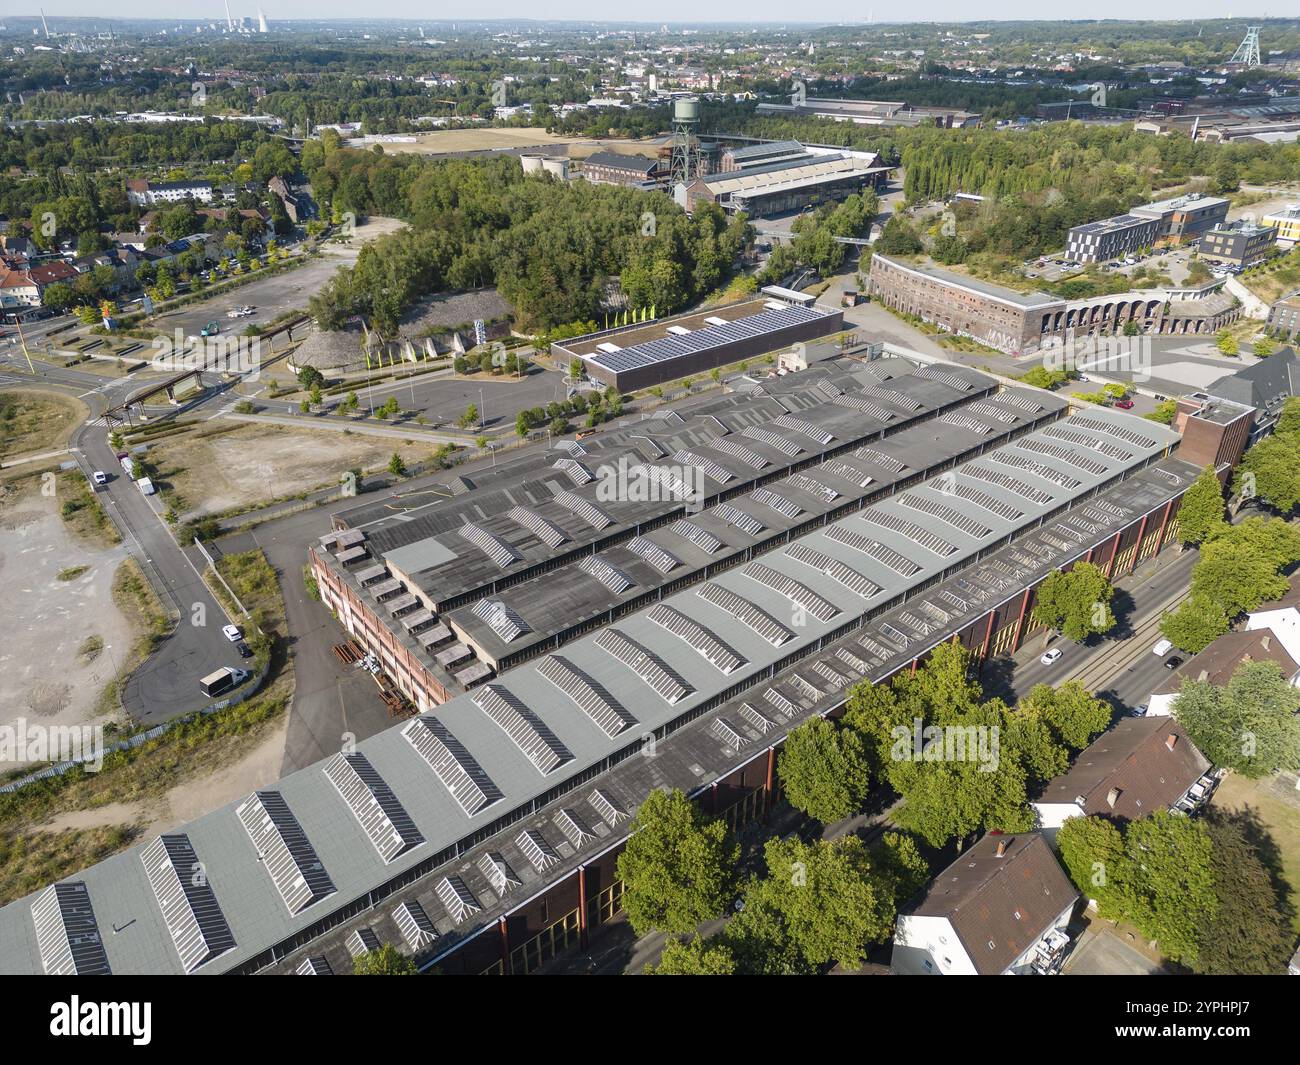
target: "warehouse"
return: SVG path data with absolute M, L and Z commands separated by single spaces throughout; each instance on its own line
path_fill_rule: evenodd
M 115 972 L 347 972 L 356 953 L 388 942 L 443 972 L 527 972 L 587 938 L 623 907 L 614 864 L 631 816 L 651 787 L 680 787 L 735 825 L 761 815 L 773 799 L 775 752 L 788 730 L 814 714 L 835 713 L 856 680 L 883 681 L 954 637 L 982 658 L 1016 647 L 1028 632 L 1034 587 L 1052 570 L 1088 558 L 1117 578 L 1174 537 L 1176 504 L 1200 470 L 1167 454 L 1178 436 L 1167 428 L 1106 410 L 1090 411 L 995 445 L 934 480 L 920 480 L 753 560 L 692 585 L 457 698 L 440 710 L 400 724 L 266 789 L 81 872 L 76 880 L 0 908 L 0 972 L 30 974 L 70 965 L 58 946 L 74 927 L 86 948 L 70 964 Z M 1044 394 L 1013 390 L 986 402 L 1009 411 L 1033 407 Z M 207 880 L 200 888 L 175 873 L 201 861 Z M 889 439 L 870 449 L 890 464 Z
M 980 125 L 980 115 L 956 108 L 933 106 L 912 105 L 902 101 L 886 101 L 820 98 L 808 97 L 796 103 L 788 104 L 762 102 L 757 105 L 757 113 L 772 115 L 807 115 L 851 122 L 862 125 L 895 126 L 936 126 L 942 128 L 970 128 Z
M 794 306 L 775 299 L 753 299 L 690 313 L 602 331 L 552 343 L 552 356 L 563 363 L 580 358 L 587 377 L 625 393 L 646 388 L 768 354 L 797 343 L 830 336 L 843 330 L 843 315 L 838 309 Z
M 690 213 L 702 204 L 715 204 L 728 211 L 743 212 L 751 218 L 775 215 L 825 203 L 834 203 L 866 188 L 878 188 L 892 168 L 876 165 L 874 156 L 857 153 L 820 153 L 794 156 L 782 160 L 698 177 L 688 183 L 675 185 L 673 193 L 677 203 Z

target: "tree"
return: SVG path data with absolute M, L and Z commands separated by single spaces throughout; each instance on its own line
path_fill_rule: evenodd
M 659 966 L 650 965 L 645 970 L 646 975 L 679 975 L 692 976 L 733 975 L 736 970 L 736 962 L 730 946 L 722 939 L 706 940 L 701 936 L 696 936 L 688 940 L 670 939 L 665 943 Z
M 1056 842 L 1064 866 L 1070 878 L 1085 897 L 1096 900 L 1102 916 L 1114 916 L 1116 906 L 1114 884 L 1126 860 L 1122 833 L 1113 823 L 1099 816 L 1069 817 L 1058 830 Z
M 892 935 L 896 911 L 893 875 L 886 869 L 877 868 L 865 844 L 855 835 L 833 841 L 819 840 L 809 845 L 797 838 L 769 840 L 764 850 L 768 876 L 750 882 L 745 891 L 744 907 L 728 926 L 727 935 L 743 971 L 769 972 L 774 960 L 781 970 L 809 971 L 833 963 L 852 970 L 861 968 L 867 944 L 884 941 Z
M 1207 466 L 1185 494 L 1178 512 L 1179 528 L 1179 538 L 1183 544 L 1198 544 L 1213 539 L 1225 529 L 1223 488 L 1213 468 Z
M 1282 769 L 1300 769 L 1300 692 L 1291 687 L 1278 665 L 1270 660 L 1240 663 L 1225 687 L 1186 678 L 1171 708 L 1193 742 L 1212 763 L 1238 771 L 1247 777 L 1258 778 Z
M 515 429 L 516 434 L 521 438 L 526 438 L 530 430 L 530 421 L 527 412 L 521 410 L 516 418 Z
M 1275 433 L 1249 448 L 1238 466 L 1234 481 L 1234 490 L 1244 499 L 1259 498 L 1283 515 L 1289 515 L 1300 502 L 1300 444 L 1295 433 Z
M 1165 612 L 1160 622 L 1160 633 L 1179 649 L 1197 654 L 1229 630 L 1230 622 L 1220 605 L 1204 594 L 1190 596 L 1175 612 Z
M 470 403 L 465 410 L 458 421 L 458 425 L 462 428 L 469 428 L 479 422 L 479 412 L 476 404 Z
M 838 727 L 823 718 L 816 717 L 790 732 L 780 756 L 777 768 L 786 796 L 793 806 L 817 820 L 827 824 L 842 820 L 860 809 L 868 793 L 870 784 L 868 764 L 862 737 L 851 729 Z
M 1219 351 L 1223 354 L 1231 356 L 1236 356 L 1239 352 L 1239 344 L 1235 336 L 1226 330 L 1222 330 L 1217 336 L 1216 345 Z
M 407 468 L 399 453 L 394 452 L 391 456 L 387 467 L 388 471 L 395 476 L 401 477 L 407 475 Z
M 654 929 L 680 934 L 692 933 L 700 923 L 720 915 L 733 893 L 734 864 L 739 852 L 723 821 L 709 819 L 680 790 L 654 791 L 646 798 L 634 818 L 628 843 L 616 862 L 618 875 L 625 883 L 625 903 L 629 921 L 639 937 Z
M 301 368 L 297 374 L 297 379 L 300 386 L 305 389 L 323 386 L 326 382 L 324 375 L 318 368 L 309 365 Z
M 1193 570 L 1191 580 L 1191 595 L 1217 604 L 1230 620 L 1244 611 L 1252 610 L 1266 600 L 1278 598 L 1288 589 L 1288 580 L 1279 573 L 1277 563 L 1265 553 L 1234 534 L 1203 544 L 1201 556 Z
M 1294 937 L 1288 920 L 1295 915 L 1286 890 L 1276 882 L 1262 852 L 1274 846 L 1252 814 L 1228 812 L 1217 806 L 1207 809 L 1203 819 L 1212 843 L 1211 876 L 1218 910 L 1200 931 L 1195 972 L 1210 975 L 1277 975 L 1285 972 Z
M 1045 721 L 1056 739 L 1070 749 L 1080 750 L 1087 746 L 1091 740 L 1109 727 L 1113 711 L 1105 701 L 1096 697 L 1077 680 L 1071 680 L 1055 688 L 1048 684 L 1035 685 L 1019 705 L 1020 711 L 1040 718 Z
M 1166 400 L 1157 404 L 1154 410 L 1142 417 L 1167 425 L 1172 424 L 1177 412 L 1177 400 Z
M 1105 633 L 1115 625 L 1115 619 L 1110 607 L 1113 589 L 1102 570 L 1090 562 L 1078 562 L 1068 572 L 1054 571 L 1039 586 L 1034 611 L 1035 620 L 1052 630 L 1060 631 L 1068 640 L 1081 641 L 1091 635 Z
M 353 975 L 417 975 L 418 971 L 414 961 L 398 952 L 391 944 L 385 944 L 377 950 L 358 955 L 353 961 Z

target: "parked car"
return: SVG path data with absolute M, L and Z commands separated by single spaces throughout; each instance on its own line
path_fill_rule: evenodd
M 1116 400 L 1115 405 L 1116 408 L 1124 410 L 1128 410 L 1133 408 L 1134 404 L 1132 400 L 1127 398 L 1123 398 Z
M 233 643 L 237 643 L 242 640 L 243 636 L 241 629 L 233 624 L 229 624 L 222 627 L 222 633 L 227 639 Z
M 253 657 L 253 652 L 248 643 L 242 640 L 236 643 L 235 648 L 240 657 L 245 659 Z
M 1052 648 L 1044 653 L 1040 659 L 1040 663 L 1044 665 L 1050 665 L 1061 659 L 1063 651 L 1059 648 Z
M 105 486 L 108 482 L 108 478 L 106 472 L 99 470 L 97 470 L 92 473 L 92 482 L 96 487 Z
M 1162 638 L 1152 647 L 1152 653 L 1160 657 L 1167 655 L 1173 649 L 1173 645 L 1170 640 Z
M 1175 670 L 1181 666 L 1184 662 L 1184 660 L 1181 656 L 1174 655 L 1165 660 L 1164 665 L 1165 668 L 1171 670 Z

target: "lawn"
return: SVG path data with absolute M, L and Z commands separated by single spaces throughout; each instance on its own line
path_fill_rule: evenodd
M 1260 780 L 1251 780 L 1238 774 L 1230 774 L 1221 784 L 1213 800 L 1216 805 L 1231 809 L 1250 808 L 1267 829 L 1279 853 L 1283 876 L 1290 888 L 1291 899 L 1296 912 L 1293 918 L 1293 929 L 1300 935 L 1300 790 L 1295 789 L 1295 776 L 1276 775 Z
M 49 391 L 17 388 L 5 390 L 0 396 L 0 456 L 8 457 L 29 454 L 39 454 L 64 447 L 73 431 L 89 414 L 88 408 L 76 399 Z

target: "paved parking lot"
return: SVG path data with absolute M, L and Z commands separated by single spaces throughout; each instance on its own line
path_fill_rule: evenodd
M 1112 975 L 1139 976 L 1164 974 L 1161 966 L 1124 940 L 1118 933 L 1106 926 L 1092 925 L 1082 934 L 1078 944 L 1064 963 L 1062 974 L 1091 976 Z

